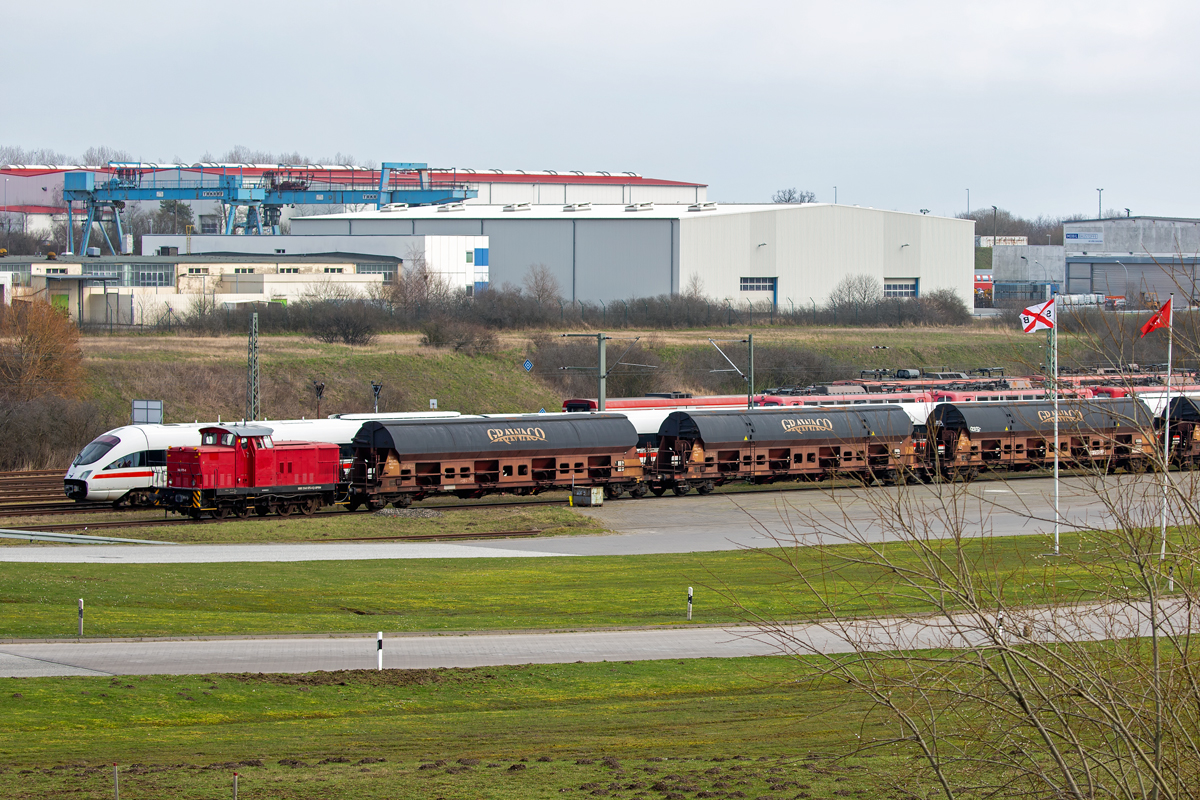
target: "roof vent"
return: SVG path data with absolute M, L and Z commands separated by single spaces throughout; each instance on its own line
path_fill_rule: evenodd
M 531 211 L 531 203 L 515 203 L 513 204 L 505 205 L 502 211 L 508 212 Z
M 565 212 L 592 211 L 592 206 L 590 202 L 582 202 L 580 203 L 568 204 L 563 207 L 563 211 Z
M 452 203 L 448 204 L 438 206 L 438 212 L 459 212 L 465 210 L 465 205 L 462 203 Z
M 402 212 L 408 210 L 410 204 L 404 203 L 390 203 L 382 206 L 379 210 L 382 212 Z
M 717 206 L 716 202 L 703 202 L 690 205 L 687 210 L 690 212 L 696 212 L 716 210 Z
M 653 210 L 654 206 L 653 202 L 646 202 L 644 203 L 639 203 L 627 205 L 624 209 L 628 212 L 636 212 Z

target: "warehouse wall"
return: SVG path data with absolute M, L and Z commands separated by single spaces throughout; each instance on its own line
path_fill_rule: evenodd
M 919 294 L 948 287 L 969 303 L 973 295 L 973 222 L 847 206 L 799 205 L 735 215 L 688 215 L 681 220 L 681 284 L 686 287 L 693 273 L 699 275 L 707 293 L 740 301 L 768 299 L 765 292 L 741 292 L 741 277 L 777 278 L 780 305 L 822 303 L 840 280 L 849 275 L 867 274 L 881 279 L 917 279 Z
M 769 292 L 741 292 L 741 277 L 777 278 L 779 304 L 807 305 L 810 297 L 822 304 L 841 278 L 860 273 L 886 279 L 916 279 L 920 293 L 948 287 L 969 303 L 973 295 L 974 226 L 968 221 L 844 206 L 810 205 L 737 208 L 723 205 L 718 212 L 690 211 L 679 205 L 665 218 L 660 205 L 651 216 L 623 213 L 617 218 L 556 211 L 557 217 L 539 218 L 536 211 L 501 214 L 499 219 L 470 217 L 470 210 L 410 217 L 294 220 L 293 232 L 308 234 L 333 232 L 378 233 L 441 235 L 487 235 L 490 241 L 490 281 L 495 288 L 507 283 L 520 287 L 531 265 L 544 264 L 557 279 L 566 299 L 607 301 L 682 291 L 696 273 L 708 295 L 737 301 L 770 299 Z

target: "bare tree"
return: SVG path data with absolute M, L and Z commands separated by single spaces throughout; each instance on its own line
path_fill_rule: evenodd
M 31 302 L 20 303 L 6 309 L 0 320 L 0 398 L 27 402 L 50 394 L 68 398 L 82 396 L 84 389 L 84 373 L 78 330 L 68 317 L 44 299 L 39 298 Z
M 869 701 L 854 750 L 882 752 L 914 774 L 896 774 L 897 789 L 911 777 L 943 797 L 1116 798 L 1193 798 L 1200 778 L 1200 664 L 1191 637 L 1200 627 L 1195 566 L 1200 557 L 1200 473 L 1169 470 L 1161 435 L 1136 413 L 1120 424 L 1144 437 L 1152 475 L 1132 464 L 1118 480 L 1111 460 L 1077 464 L 1065 483 L 1069 492 L 1101 505 L 1095 528 L 1074 518 L 1079 535 L 1064 538 L 1061 554 L 1047 559 L 1050 541 L 1014 559 L 1012 542 L 993 540 L 991 514 L 997 508 L 1026 517 L 1028 527 L 1049 532 L 1056 520 L 1028 500 L 998 501 L 1038 491 L 1027 481 L 1009 486 L 997 481 L 982 487 L 962 482 L 844 490 L 833 513 L 813 512 L 808 504 L 783 503 L 780 525 L 755 521 L 779 546 L 765 551 L 792 579 L 787 595 L 817 601 L 819 621 L 808 625 L 758 617 L 761 633 L 797 657 L 797 669 L 812 680 L 835 680 Z M 1195 467 L 1196 451 L 1180 441 L 1171 462 Z M 1095 449 L 1105 434 L 1071 433 Z M 934 453 L 940 439 L 931 421 L 926 446 Z
M 543 304 L 556 301 L 561 298 L 561 291 L 559 282 L 547 266 L 543 264 L 535 264 L 530 266 L 524 278 L 523 283 L 526 289 L 536 302 Z
M 690 276 L 688 282 L 683 291 L 683 296 L 689 300 L 699 300 L 704 298 L 704 283 L 698 272 L 693 272 Z
M 828 299 L 828 307 L 840 311 L 845 309 L 862 308 L 869 308 L 882 301 L 884 296 L 881 282 L 875 277 L 863 274 L 856 274 L 845 277 L 835 286 Z
M 816 202 L 816 198 L 814 193 L 809 191 L 799 191 L 794 188 L 780 189 L 773 195 L 772 200 L 774 203 L 787 204 L 800 204 Z

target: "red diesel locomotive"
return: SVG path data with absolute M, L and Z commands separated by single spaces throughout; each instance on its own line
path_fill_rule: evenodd
M 222 519 L 230 516 L 247 517 L 252 510 L 261 517 L 273 512 L 285 517 L 297 512 L 310 515 L 323 506 L 345 501 L 340 495 L 341 471 L 338 445 L 329 443 L 293 442 L 273 442 L 271 428 L 252 425 L 231 425 L 202 428 L 200 447 L 172 447 L 167 452 L 167 488 L 159 491 L 160 502 L 178 512 L 197 518 L 206 514 Z

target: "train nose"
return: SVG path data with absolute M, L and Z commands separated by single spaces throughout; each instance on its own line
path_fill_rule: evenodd
M 64 492 L 68 498 L 77 501 L 82 501 L 86 499 L 87 493 L 87 487 L 86 482 L 79 480 L 64 480 Z

